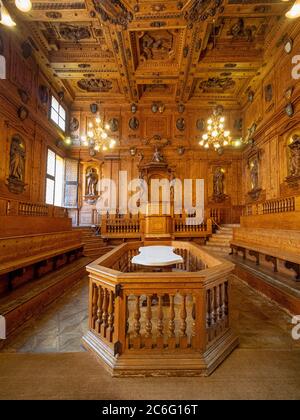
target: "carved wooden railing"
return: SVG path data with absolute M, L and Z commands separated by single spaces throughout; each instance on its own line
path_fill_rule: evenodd
M 221 224 L 223 220 L 222 219 L 222 213 L 223 209 L 219 208 L 210 208 L 209 210 L 208 208 L 209 218 L 210 218 L 215 222 L 218 224 Z
M 83 339 L 84 345 L 100 357 L 114 376 L 141 375 L 207 375 L 219 364 L 238 343 L 230 329 L 230 279 L 234 266 L 228 261 L 220 261 L 205 252 L 195 244 L 177 241 L 169 242 L 185 259 L 181 270 L 160 273 L 139 271 L 130 262 L 132 257 L 143 243 L 127 243 L 120 246 L 87 267 L 90 279 L 89 331 Z M 191 263 L 191 258 L 194 262 L 193 270 L 189 271 Z
M 107 237 L 113 237 L 115 236 L 126 237 L 126 236 L 138 238 L 140 237 L 141 229 L 141 221 L 139 216 L 133 216 L 129 217 L 127 216 L 121 217 L 117 215 L 105 215 L 102 219 L 101 228 L 101 232 L 102 236 Z
M 139 215 L 132 216 L 106 215 L 102 217 L 101 226 L 101 235 L 106 238 L 142 238 L 144 231 L 144 218 Z M 206 237 L 212 234 L 212 220 L 209 219 L 202 223 L 197 223 L 196 218 L 194 222 L 191 217 L 191 223 L 187 223 L 185 216 L 175 216 L 173 219 L 173 226 L 171 234 L 175 237 L 182 237 L 191 236 Z
M 175 217 L 173 220 L 173 232 L 175 237 L 184 236 L 208 236 L 212 234 L 212 220 L 209 218 L 207 221 L 200 224 L 190 218 L 190 222 L 188 224 L 185 217 Z
M 244 215 L 249 216 L 265 214 L 270 214 L 290 212 L 296 211 L 300 211 L 300 196 L 294 196 L 288 197 L 268 200 L 264 202 L 255 204 L 249 204 L 245 206 L 245 210 Z
M 41 203 L 36 203 L 28 201 L 0 198 L 0 216 L 33 216 L 56 217 L 68 217 L 68 212 L 66 208 L 49 205 Z

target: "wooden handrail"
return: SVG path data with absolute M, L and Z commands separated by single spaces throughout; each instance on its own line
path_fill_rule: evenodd
M 174 359 L 188 352 L 191 356 L 191 360 L 195 360 L 193 355 L 198 353 L 200 358 L 211 349 L 220 346 L 219 350 L 223 354 L 227 345 L 225 337 L 231 336 L 229 321 L 230 305 L 230 280 L 234 265 L 228 261 L 221 261 L 208 254 L 195 244 L 179 241 L 165 242 L 175 247 L 177 253 L 184 257 L 184 263 L 177 266 L 177 271 L 159 272 L 142 271 L 131 263 L 132 257 L 144 243 L 140 242 L 122 244 L 107 255 L 87 266 L 90 279 L 89 332 L 84 338 L 84 343 L 95 352 L 107 362 L 114 359 L 112 370 L 114 375 L 138 374 L 146 369 L 156 372 L 160 357 L 165 358 L 168 367 L 168 354 Z M 133 356 L 138 361 L 137 365 L 127 360 Z M 177 361 L 177 369 L 186 370 Z M 110 355 L 102 353 L 101 345 Z M 230 342 L 236 345 L 238 341 L 234 339 Z M 191 361 L 188 369 L 193 370 Z M 120 368 L 115 367 L 120 361 Z
M 22 200 L 16 200 L 12 199 L 0 198 L 0 216 L 25 216 L 61 217 L 68 217 L 68 212 L 67 208 L 50 205 L 43 203 L 38 203 Z
M 267 214 L 283 213 L 287 212 L 300 211 L 300 196 L 290 196 L 292 197 L 287 197 L 275 199 L 268 200 L 261 203 L 253 204 L 249 204 L 245 206 L 244 216 L 249 216 Z

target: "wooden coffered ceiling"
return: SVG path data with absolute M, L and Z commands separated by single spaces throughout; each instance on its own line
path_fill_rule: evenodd
M 207 105 L 217 101 L 227 106 L 238 106 L 251 80 L 258 74 L 264 62 L 264 54 L 269 39 L 280 30 L 285 11 L 290 7 L 290 3 L 274 0 L 166 0 L 162 1 L 138 0 L 68 0 L 62 1 L 32 0 L 33 8 L 27 15 L 14 11 L 36 46 L 38 59 L 51 75 L 60 79 L 74 101 L 106 100 L 121 103 L 159 100 Z M 11 0 L 10 9 L 15 8 Z

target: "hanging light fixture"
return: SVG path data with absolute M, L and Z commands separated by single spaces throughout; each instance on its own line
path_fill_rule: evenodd
M 106 151 L 113 148 L 116 144 L 116 141 L 107 133 L 110 129 L 110 125 L 103 120 L 99 114 L 95 117 L 94 122 L 90 121 L 88 124 L 87 132 L 81 137 L 81 141 L 83 145 L 91 148 L 96 152 L 101 151 L 105 152 Z
M 292 19 L 300 17 L 300 0 L 296 0 L 294 4 L 291 8 L 285 15 L 287 17 L 291 19 Z
M 230 145 L 231 141 L 230 135 L 230 131 L 225 130 L 225 118 L 223 114 L 223 107 L 219 105 L 214 107 L 212 116 L 207 120 L 207 132 L 202 135 L 202 139 L 199 141 L 199 145 L 207 149 L 213 147 L 217 151 L 221 151 L 223 147 Z M 216 36 L 215 21 L 213 21 L 213 41 L 214 51 L 216 51 Z M 214 61 L 216 62 L 216 56 Z
M 0 23 L 4 25 L 9 27 L 13 27 L 17 25 L 16 24 L 11 17 L 8 11 L 5 7 L 1 1 L 0 2 Z
M 30 11 L 32 7 L 32 5 L 31 0 L 15 0 L 15 4 L 17 8 L 21 11 L 25 13 Z
M 216 150 L 227 146 L 231 144 L 230 130 L 225 130 L 225 118 L 223 115 L 223 108 L 220 106 L 216 106 L 213 110 L 213 114 L 207 121 L 207 132 L 201 136 L 203 137 L 198 144 L 206 149 L 212 147 Z

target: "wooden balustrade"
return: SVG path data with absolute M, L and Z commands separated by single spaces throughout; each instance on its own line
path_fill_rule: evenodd
M 71 220 L 68 216 L 68 211 L 66 208 L 49 205 L 41 203 L 34 203 L 29 201 L 8 199 L 9 198 L 0 198 L 0 237 L 6 237 L 55 232 L 64 231 L 70 231 L 72 227 Z
M 143 216 L 131 216 L 107 215 L 102 218 L 101 227 L 101 235 L 105 238 L 130 238 L 141 239 L 145 233 L 144 230 L 144 220 Z M 192 217 L 189 223 L 187 223 L 186 216 L 175 216 L 173 219 L 173 225 L 171 229 L 170 235 L 175 238 L 178 237 L 209 237 L 212 233 L 212 221 L 209 217 L 204 223 L 197 223 L 196 218 L 194 222 Z
M 101 233 L 103 237 L 125 237 L 140 238 L 141 234 L 141 221 L 139 216 L 123 217 L 116 215 L 107 215 L 103 216 L 101 226 Z
M 238 340 L 231 332 L 229 319 L 230 311 L 230 288 L 231 274 L 234 268 L 233 264 L 228 261 L 221 261 L 208 254 L 196 244 L 178 241 L 164 242 L 173 246 L 185 259 L 182 270 L 175 269 L 168 272 L 142 272 L 130 266 L 130 259 L 143 244 L 142 242 L 122 244 L 105 256 L 87 266 L 90 279 L 89 331 L 83 339 L 84 345 L 98 355 L 108 369 L 114 376 L 147 375 L 209 375 L 238 344 Z M 194 266 L 191 272 L 189 260 L 194 259 Z M 147 244 L 157 244 L 156 241 Z
M 68 217 L 68 212 L 66 208 L 49 205 L 41 203 L 35 203 L 27 201 L 21 201 L 9 199 L 0 198 L 0 216 L 33 216 L 56 217 Z
M 283 213 L 288 212 L 300 211 L 300 196 L 294 196 L 288 197 L 268 200 L 264 202 L 255 204 L 249 204 L 245 206 L 244 215 L 247 216 L 267 214 Z

